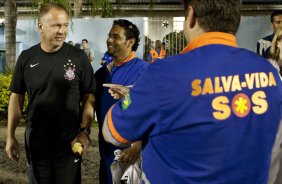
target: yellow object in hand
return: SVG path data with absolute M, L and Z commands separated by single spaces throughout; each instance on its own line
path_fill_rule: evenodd
M 82 154 L 83 147 L 81 143 L 79 142 L 78 142 L 74 143 L 74 145 L 72 147 L 73 154 L 74 153 L 80 155 Z

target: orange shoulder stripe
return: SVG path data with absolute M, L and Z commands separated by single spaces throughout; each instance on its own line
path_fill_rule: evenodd
M 123 61 L 117 62 L 114 63 L 114 66 L 120 66 L 125 63 L 131 60 L 136 57 L 135 54 L 135 53 L 136 52 L 132 51 L 127 58 L 126 57 Z
M 127 140 L 122 137 L 117 131 L 114 126 L 112 118 L 112 110 L 114 106 L 114 105 L 109 109 L 108 114 L 108 118 L 107 120 L 109 129 L 112 135 L 115 139 L 121 143 L 125 144 L 129 144 L 131 142 Z

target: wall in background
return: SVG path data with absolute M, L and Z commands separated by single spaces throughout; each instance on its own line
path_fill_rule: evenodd
M 104 53 L 107 49 L 106 44 L 106 40 L 114 19 L 115 18 L 95 18 L 93 19 L 73 19 L 70 27 L 69 34 L 66 40 L 67 41 L 71 40 L 75 43 L 81 43 L 81 40 L 84 38 L 88 39 L 90 47 L 94 49 L 95 54 L 94 69 L 97 70 L 100 66 L 99 64 Z M 237 40 L 240 47 L 245 48 L 252 51 L 256 51 L 256 44 L 257 40 L 263 37 L 272 33 L 272 30 L 269 16 L 242 16 L 241 23 L 237 35 Z M 40 36 L 37 30 L 36 20 L 18 20 L 17 25 L 17 38 L 16 36 L 17 44 L 17 57 L 21 51 L 26 49 L 40 42 Z M 140 45 L 136 53 L 138 57 L 143 58 L 144 32 L 144 19 L 141 17 L 137 18 L 125 18 L 131 21 L 137 25 L 141 33 L 141 40 Z M 149 25 L 149 30 L 147 34 L 154 39 L 163 39 L 156 36 L 167 35 L 167 28 L 165 28 L 161 25 Z M 169 22 L 171 26 L 173 23 L 171 19 L 167 22 Z M 166 32 L 162 35 L 162 30 Z

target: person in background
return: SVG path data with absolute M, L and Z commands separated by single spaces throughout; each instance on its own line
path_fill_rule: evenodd
M 160 55 L 164 55 L 166 57 L 167 56 L 166 49 L 166 43 L 164 42 L 162 42 L 161 52 L 164 52 Z M 163 58 L 162 57 L 162 59 L 163 59 Z
M 122 147 L 118 147 L 106 142 L 105 141 L 102 135 L 102 130 L 103 122 L 106 117 L 106 113 L 117 100 L 113 98 L 109 92 L 107 87 L 103 87 L 103 83 L 111 83 L 126 86 L 132 86 L 149 64 L 143 60 L 136 57 L 135 54 L 140 42 L 140 32 L 136 25 L 129 21 L 124 19 L 117 20 L 114 20 L 112 27 L 108 35 L 107 44 L 108 49 L 107 54 L 112 57 L 112 61 L 102 67 L 94 74 L 97 82 L 97 91 L 95 95 L 96 103 L 96 111 L 99 127 L 99 141 L 100 161 L 99 180 L 101 184 L 112 184 L 113 177 L 111 171 L 111 166 L 115 157 L 114 152 L 118 149 L 122 150 L 119 160 L 132 165 L 140 156 L 141 146 L 141 141 L 134 142 L 132 146 Z
M 112 62 L 113 58 L 113 57 L 108 54 L 108 52 L 105 52 L 103 57 L 100 63 L 100 65 L 103 65 L 101 66 L 106 65 L 107 65 Z
M 156 59 L 160 58 L 162 59 L 166 57 L 166 52 L 165 48 L 162 47 L 162 42 L 160 40 L 156 40 L 155 43 L 155 48 L 151 49 L 149 52 L 148 57 L 148 61 L 151 63 L 153 63 Z
M 281 72 L 280 68 L 282 65 L 282 29 L 278 29 L 274 35 L 273 39 L 272 40 L 269 56 L 269 59 L 268 59 L 273 66 L 277 69 L 281 76 Z
M 272 40 L 274 35 L 279 28 L 282 28 L 282 10 L 277 10 L 272 13 L 270 18 L 271 24 L 271 26 L 273 30 L 273 34 L 272 34 L 260 39 L 257 43 L 257 53 L 266 59 L 270 58 L 269 57 L 269 53 L 271 45 Z
M 73 41 L 68 41 L 68 44 L 72 45 L 73 47 L 74 45 Z
M 74 46 L 79 49 L 81 49 L 81 44 L 77 43 L 75 43 Z
M 111 107 L 106 116 L 103 128 L 103 133 L 105 140 L 118 146 L 126 146 L 136 141 L 142 141 L 142 178 L 144 183 L 164 183 L 231 184 L 254 183 L 267 184 L 272 151 L 282 114 L 282 84 L 278 72 L 267 60 L 252 52 L 245 49 L 238 48 L 235 35 L 239 27 L 241 15 L 241 7 L 240 0 L 184 0 L 185 19 L 184 24 L 184 34 L 189 45 L 179 54 L 163 59 L 158 59 L 146 69 L 126 96 Z M 119 90 L 119 87 L 111 86 L 112 91 Z
M 91 64 L 94 60 L 94 50 L 90 48 L 89 49 L 88 40 L 87 39 L 83 39 L 82 42 L 82 46 L 84 51 L 88 57 Z
M 280 128 L 276 137 L 276 139 L 275 143 L 273 147 L 271 161 L 271 165 L 269 175 L 268 184 L 277 184 L 282 182 L 282 171 L 281 167 L 282 161 L 282 147 L 281 149 L 282 143 L 282 126 L 278 127 Z M 269 61 L 276 69 L 280 75 L 281 76 L 282 56 L 282 29 L 278 29 L 274 35 L 271 45 L 269 56 Z
M 143 59 L 144 61 L 149 62 L 148 60 L 149 50 L 149 45 L 147 44 L 145 44 L 144 48 Z
M 15 69 L 10 87 L 12 93 L 10 99 L 8 110 L 8 121 L 7 130 L 6 153 L 10 159 L 18 162 L 20 154 L 18 141 L 15 136 L 15 131 L 19 121 L 22 116 L 24 99 L 26 92 L 28 97 L 28 106 L 26 114 L 26 120 L 25 145 L 28 167 L 29 184 L 81 184 L 81 156 L 77 155 L 72 152 L 73 145 L 78 142 L 82 147 L 82 153 L 85 153 L 90 143 L 90 125 L 93 119 L 94 111 L 94 103 L 95 81 L 93 70 L 86 55 L 83 51 L 64 42 L 68 34 L 69 18 L 67 11 L 62 5 L 54 3 L 46 3 L 41 6 L 38 16 L 38 29 L 41 35 L 41 42 L 38 44 L 22 52 L 19 57 Z

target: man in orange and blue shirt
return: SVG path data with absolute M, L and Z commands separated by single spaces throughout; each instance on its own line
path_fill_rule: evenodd
M 132 86 L 149 64 L 143 60 L 140 59 L 135 56 L 135 52 L 137 49 L 140 41 L 139 37 L 140 33 L 136 25 L 127 20 L 121 19 L 114 21 L 110 32 L 108 36 L 107 43 L 108 50 L 107 51 L 108 56 L 111 56 L 111 62 L 106 64 L 95 73 L 95 77 L 97 81 L 97 88 L 95 96 L 96 98 L 95 107 L 99 128 L 99 140 L 100 162 L 99 179 L 101 184 L 113 184 L 110 166 L 115 158 L 114 151 L 118 149 L 122 150 L 120 161 L 130 164 L 134 163 L 140 156 L 141 148 L 141 141 L 137 142 L 132 146 L 123 148 L 115 146 L 105 141 L 102 135 L 102 127 L 104 119 L 108 110 L 118 100 L 113 98 L 106 87 L 102 87 L 104 83 L 112 83 L 127 86 Z
M 152 63 L 157 59 L 164 59 L 166 56 L 166 51 L 164 47 L 163 46 L 163 45 L 160 40 L 156 40 L 155 44 L 155 48 L 150 50 L 148 56 L 148 60 L 151 64 Z
M 142 140 L 142 165 L 143 173 L 142 178 L 144 183 L 207 184 L 223 184 L 230 183 L 234 184 L 251 183 L 267 184 L 272 149 L 281 118 L 282 106 L 282 85 L 278 73 L 267 60 L 247 50 L 238 48 L 235 35 L 239 26 L 241 13 L 240 8 L 240 0 L 184 0 L 184 6 L 186 11 L 184 31 L 188 44 L 181 54 L 166 58 L 164 62 L 157 60 L 147 68 L 124 99 L 112 106 L 106 116 L 103 129 L 105 140 L 119 146 L 128 145 L 137 140 Z

